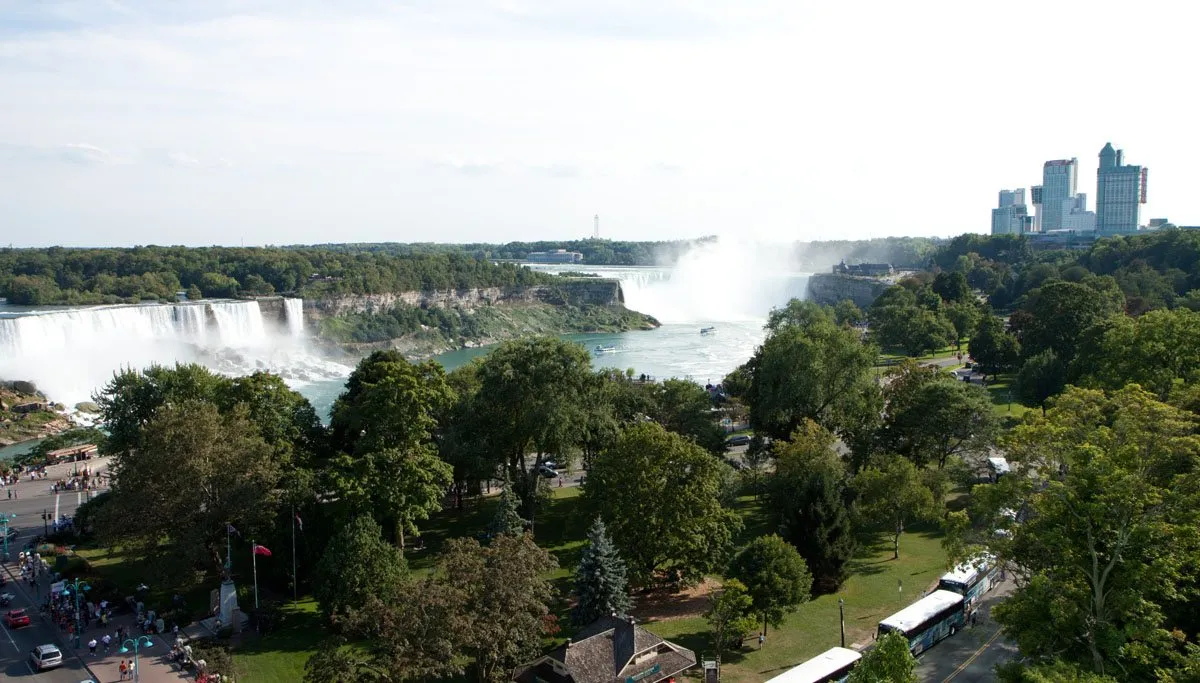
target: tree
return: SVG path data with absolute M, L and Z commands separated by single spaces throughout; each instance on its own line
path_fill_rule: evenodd
M 1070 387 L 1061 394 L 1049 410 L 1014 429 L 1007 452 L 1014 465 L 1009 499 L 995 504 L 1027 509 L 1027 520 L 1011 528 L 1011 536 L 993 538 L 992 546 L 1004 562 L 1017 569 L 1018 588 L 992 612 L 1025 654 L 1037 660 L 1063 659 L 1098 674 L 1112 673 L 1122 680 L 1153 680 L 1157 669 L 1168 669 L 1183 646 L 1171 632 L 1195 633 L 1194 587 L 1200 579 L 1200 541 L 1196 532 L 1200 517 L 1200 475 L 1195 467 L 1200 450 L 1196 416 L 1162 403 L 1134 385 L 1107 396 L 1098 391 Z
M 261 537 L 273 524 L 279 500 L 278 484 L 282 470 L 241 405 L 228 415 L 221 415 L 212 403 L 185 401 L 161 406 L 140 431 L 137 448 L 117 455 L 111 499 L 97 519 L 97 534 L 108 543 L 128 546 L 146 554 L 163 576 L 194 570 L 198 564 L 220 570 L 226 545 L 226 525 L 232 523 L 245 535 Z
M 1095 674 L 1081 668 L 1075 664 L 1057 660 L 1049 663 L 1030 664 L 1022 662 L 1010 662 L 996 667 L 997 680 L 1003 683 L 1118 683 L 1117 679 L 1110 676 Z
M 754 612 L 761 617 L 764 636 L 769 624 L 779 627 L 782 623 L 784 616 L 809 599 L 811 591 L 813 579 L 804 560 L 795 549 L 776 534 L 756 538 L 735 556 L 728 571 L 729 575 L 741 581 L 746 587 L 752 599 Z
M 506 477 L 500 494 L 497 508 L 494 516 L 489 526 L 489 533 L 493 536 L 505 534 L 515 536 L 523 535 L 527 527 L 527 522 L 519 514 L 520 500 L 513 490 L 511 483 Z
M 833 445 L 837 437 L 810 421 L 795 432 L 789 442 L 777 442 L 775 449 L 775 473 L 769 484 L 770 508 L 778 517 L 780 535 L 796 548 L 813 574 L 815 591 L 825 593 L 835 591 L 848 576 L 848 566 L 857 548 L 851 517 L 850 503 L 851 493 L 847 484 L 845 468 Z
M 653 418 L 667 429 L 692 438 L 702 447 L 715 454 L 723 454 L 725 450 L 725 434 L 712 415 L 713 404 L 708 392 L 700 385 L 688 380 L 668 379 L 659 384 L 653 385 L 654 399 Z
M 1023 309 L 1031 315 L 1029 325 L 1021 331 L 1021 348 L 1028 357 L 1047 349 L 1052 349 L 1060 359 L 1067 363 L 1074 359 L 1078 338 L 1085 330 L 1105 318 L 1121 313 L 1123 301 L 1112 296 L 1093 283 L 1086 284 L 1054 280 L 1029 293 Z
M 612 614 L 622 615 L 627 613 L 630 607 L 625 565 L 608 535 L 602 521 L 597 517 L 588 532 L 588 542 L 575 573 L 575 594 L 577 602 L 572 611 L 572 620 L 579 626 L 584 626 L 602 617 Z
M 1200 379 L 1200 314 L 1186 309 L 1172 310 L 1155 310 L 1137 318 L 1115 317 L 1109 323 L 1094 329 L 1100 336 L 1097 344 L 1081 344 L 1076 364 L 1087 384 L 1108 389 L 1118 389 L 1129 383 L 1137 383 L 1153 392 L 1164 401 L 1178 382 L 1192 383 Z
M 551 454 L 564 457 L 583 440 L 587 410 L 597 385 L 588 352 L 580 345 L 554 338 L 538 337 L 519 339 L 503 343 L 490 353 L 478 367 L 480 386 L 476 408 L 481 429 L 487 434 L 492 451 L 500 455 L 525 505 L 525 516 L 533 520 L 536 506 L 536 492 L 539 479 L 538 468 Z M 535 454 L 532 463 L 525 456 Z
M 895 560 L 899 558 L 899 541 L 907 522 L 930 519 L 936 512 L 933 495 L 923 482 L 918 469 L 910 460 L 898 455 L 889 455 L 863 470 L 855 477 L 854 488 L 858 494 L 859 510 L 863 518 L 868 522 L 888 529 L 892 539 Z
M 364 607 L 372 595 L 387 603 L 398 598 L 408 570 L 403 553 L 382 538 L 382 530 L 370 515 L 363 514 L 355 517 L 333 536 L 323 553 L 317 568 L 314 594 L 326 619 L 332 621 L 343 619 Z
M 983 316 L 978 325 L 974 336 L 969 340 L 969 354 L 978 364 L 981 371 L 986 375 L 994 375 L 1011 371 L 1016 368 L 1020 357 L 1020 345 L 1016 336 L 1005 330 L 1003 321 L 997 316 L 989 313 Z
M 537 546 L 529 535 L 500 535 L 485 547 L 473 539 L 451 539 L 438 565 L 438 576 L 450 592 L 455 609 L 451 627 L 457 629 L 459 652 L 473 660 L 477 681 L 504 681 L 515 666 L 532 658 L 541 648 L 542 638 L 552 621 L 548 605 L 555 593 L 546 575 L 558 566 L 550 553 Z
M 845 326 L 855 326 L 860 324 L 866 320 L 866 317 L 862 310 L 850 299 L 843 299 L 834 305 L 834 317 L 837 324 Z
M 745 366 L 752 376 L 746 399 L 750 406 L 750 422 L 757 433 L 775 439 L 786 439 L 806 419 L 813 419 L 834 431 L 853 422 L 856 414 L 862 410 L 864 398 L 876 391 L 871 370 L 876 357 L 876 348 L 864 344 L 855 330 L 838 326 L 825 316 L 803 327 L 793 324 L 783 324 L 770 334 Z
M 875 647 L 865 652 L 855 668 L 851 670 L 848 683 L 916 683 L 920 680 L 915 673 L 917 663 L 910 650 L 908 639 L 901 632 L 889 631 L 876 641 Z
M 101 420 L 109 434 L 106 444 L 107 452 L 120 456 L 138 448 L 144 435 L 143 431 L 160 407 L 168 403 L 180 403 L 190 401 L 216 403 L 230 381 L 197 364 L 178 364 L 173 367 L 154 365 L 141 371 L 129 369 L 118 373 L 93 397 L 99 409 Z
M 584 485 L 584 506 L 602 517 L 634 580 L 644 585 L 652 581 L 657 571 L 668 571 L 683 582 L 692 582 L 724 565 L 740 522 L 735 514 L 721 505 L 721 462 L 692 442 L 653 423 L 638 423 L 626 427 L 616 443 L 597 457 Z
M 954 328 L 955 332 L 955 348 L 961 348 L 961 339 L 972 337 L 983 316 L 976 304 L 969 302 L 956 302 L 946 306 L 945 310 L 946 316 Z
M 727 579 L 719 591 L 713 591 L 710 595 L 709 607 L 704 616 L 708 623 L 713 646 L 717 653 L 718 658 L 728 649 L 740 646 L 746 635 L 757 627 L 753 609 L 753 601 L 745 585 L 735 579 Z
M 404 547 L 406 534 L 416 532 L 415 524 L 440 508 L 443 495 L 453 482 L 453 468 L 438 457 L 434 440 L 438 417 L 454 400 L 440 366 L 430 362 L 414 366 L 393 350 L 375 352 L 360 362 L 347 381 L 346 390 L 334 403 L 330 427 L 331 441 L 344 452 L 331 463 L 330 474 L 341 499 L 355 511 L 369 510 L 379 523 L 391 527 L 400 546 Z
M 203 293 L 197 285 L 193 283 L 187 288 L 187 301 L 198 301 L 204 298 Z
M 967 302 L 971 297 L 971 289 L 964 272 L 958 271 L 943 271 L 936 274 L 931 286 L 933 291 L 946 303 Z
M 931 462 L 942 468 L 949 457 L 984 448 L 991 443 L 998 429 L 989 394 L 979 386 L 958 381 L 946 374 L 936 371 L 913 373 L 913 381 L 894 381 L 885 389 L 886 407 L 880 437 L 884 448 L 908 457 L 919 467 Z
M 1047 349 L 1026 360 L 1022 365 L 1015 382 L 1015 391 L 1021 402 L 1028 406 L 1040 407 L 1044 414 L 1047 399 L 1061 392 L 1066 384 L 1066 368 L 1052 349 Z
M 885 348 L 901 349 L 909 355 L 915 356 L 944 347 L 954 340 L 954 328 L 942 312 L 941 299 L 928 288 L 921 288 L 915 293 L 903 285 L 895 285 L 884 292 L 871 306 L 869 317 L 872 339 Z

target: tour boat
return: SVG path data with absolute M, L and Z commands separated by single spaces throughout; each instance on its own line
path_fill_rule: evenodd
M 700 332 L 702 335 L 706 335 L 715 332 L 716 330 L 715 326 L 701 328 Z

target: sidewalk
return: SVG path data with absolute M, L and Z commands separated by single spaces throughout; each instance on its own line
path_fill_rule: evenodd
M 135 616 L 127 614 L 114 617 L 106 628 L 102 629 L 95 624 L 84 631 L 80 641 L 81 647 L 73 650 L 97 678 L 97 683 L 120 682 L 119 666 L 122 659 L 133 662 L 133 651 L 123 654 L 119 652 L 120 646 L 114 638 L 109 654 L 104 654 L 101 639 L 104 633 L 115 634 L 117 626 L 123 626 L 132 633 L 139 633 L 134 624 Z M 160 635 L 149 635 L 153 645 L 148 647 L 143 644 L 138 653 L 139 683 L 176 683 L 194 680 L 194 673 L 190 676 L 167 661 L 166 657 L 173 645 L 175 636 L 170 632 Z M 181 629 L 180 635 L 185 641 L 198 639 L 202 634 L 199 624 L 193 624 L 186 629 Z M 87 644 L 92 637 L 98 641 L 97 655 L 90 655 Z

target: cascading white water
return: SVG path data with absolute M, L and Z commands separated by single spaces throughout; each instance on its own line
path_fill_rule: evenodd
M 240 375 L 263 369 L 278 373 L 293 385 L 346 376 L 350 369 L 312 354 L 296 334 L 291 309 L 303 301 L 296 299 L 285 301 L 288 333 L 284 334 L 283 325 L 266 324 L 258 301 L 225 301 L 97 307 L 0 314 L 0 379 L 32 380 L 53 400 L 72 405 L 88 398 L 122 368 L 141 369 L 153 364 L 198 362 L 226 375 Z
M 305 332 L 303 314 L 303 300 L 298 298 L 286 298 L 284 301 L 286 321 L 290 336 L 294 338 L 304 338 Z

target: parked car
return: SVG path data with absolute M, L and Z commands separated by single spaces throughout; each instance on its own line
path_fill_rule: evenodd
M 559 476 L 557 471 L 545 464 L 542 464 L 538 469 L 538 473 L 545 478 L 554 478 Z
M 5 619 L 7 626 L 11 629 L 30 625 L 31 621 L 30 618 L 24 609 L 14 609 L 7 612 Z
M 30 651 L 30 661 L 33 668 L 37 671 L 41 671 L 57 667 L 63 665 L 63 659 L 61 651 L 55 646 L 50 644 L 44 644 L 36 647 Z
M 729 437 L 725 442 L 727 446 L 734 446 L 747 445 L 751 442 L 751 437 L 743 434 L 744 435 L 737 435 Z
M 548 467 L 552 469 L 558 471 L 556 470 L 562 469 L 556 461 L 551 460 L 547 460 L 542 463 L 543 466 Z

